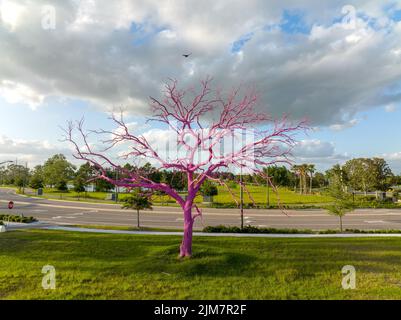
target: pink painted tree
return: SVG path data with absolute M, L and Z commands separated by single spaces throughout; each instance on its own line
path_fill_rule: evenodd
M 66 140 L 72 143 L 75 149 L 74 157 L 91 163 L 97 170 L 98 174 L 97 178 L 103 179 L 117 186 L 129 188 L 142 188 L 163 192 L 175 200 L 183 210 L 184 232 L 180 250 L 180 257 L 192 256 L 192 237 L 194 220 L 203 214 L 194 201 L 204 181 L 209 179 L 227 187 L 235 201 L 235 197 L 224 180 L 218 178 L 218 172 L 242 168 L 253 174 L 266 175 L 262 168 L 279 162 L 290 163 L 291 148 L 295 145 L 294 135 L 305 128 L 304 120 L 293 124 L 286 116 L 280 119 L 274 119 L 268 115 L 256 111 L 257 96 L 252 90 L 240 96 L 240 88 L 233 90 L 225 97 L 218 90 L 212 91 L 210 85 L 211 79 L 202 80 L 199 92 L 178 89 L 176 80 L 166 83 L 163 99 L 150 98 L 153 116 L 150 120 L 161 122 L 169 131 L 174 133 L 177 151 L 175 156 L 164 156 L 142 135 L 133 135 L 124 121 L 122 112 L 119 117 L 113 114 L 112 119 L 119 128 L 113 131 L 100 130 L 88 132 L 84 130 L 82 120 L 74 124 L 70 121 L 66 134 Z M 139 170 L 127 170 L 105 154 L 121 143 L 129 144 L 129 150 L 122 157 L 126 159 L 132 158 L 136 159 L 143 158 L 158 164 L 159 169 L 179 171 L 185 174 L 187 182 L 187 193 L 184 198 L 169 183 L 153 181 L 150 176 Z M 89 140 L 89 133 L 106 134 L 112 137 L 104 142 L 107 147 L 100 151 L 95 150 Z M 240 134 L 242 141 L 244 132 L 248 134 L 248 140 L 244 142 L 234 142 L 227 152 L 222 151 L 223 141 L 235 141 Z M 122 173 L 120 178 L 110 178 L 107 174 L 106 167 L 112 167 Z M 190 95 L 190 101 L 186 100 Z

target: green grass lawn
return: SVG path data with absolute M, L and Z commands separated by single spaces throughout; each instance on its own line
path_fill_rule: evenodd
M 302 195 L 286 188 L 279 188 L 279 199 L 281 204 L 286 205 L 308 205 L 329 203 L 332 199 L 327 196 L 319 194 Z M 83 201 L 85 200 L 102 201 L 112 203 L 112 201 L 107 201 L 105 200 L 107 193 L 105 192 L 89 192 L 79 194 L 73 191 L 67 192 L 62 192 L 52 189 L 46 188 L 44 191 L 44 197 L 67 200 L 77 200 L 78 198 Z M 255 202 L 260 205 L 266 205 L 266 196 L 267 188 L 264 186 L 252 186 L 247 186 L 247 187 Z M 217 196 L 214 197 L 214 202 L 225 204 L 235 202 L 229 192 L 223 187 L 218 187 L 219 192 Z M 156 195 L 152 197 L 155 204 L 167 203 L 172 204 L 176 202 L 168 196 L 158 196 Z M 277 205 L 278 201 L 277 195 L 270 189 L 270 205 Z M 244 204 L 252 203 L 251 199 L 245 191 L 244 194 Z M 238 201 L 240 194 L 240 188 L 238 187 L 232 190 Z M 194 202 L 200 203 L 204 200 L 199 195 Z M 122 193 L 118 194 L 121 201 L 126 195 Z
M 319 194 L 310 194 L 302 195 L 286 188 L 278 188 L 278 195 L 272 191 L 270 187 L 270 197 L 269 195 L 271 205 L 277 205 L 279 199 L 280 203 L 285 205 L 298 204 L 308 204 L 327 203 L 333 201 L 330 197 Z M 267 191 L 267 186 L 256 186 L 250 185 L 246 187 L 256 203 L 259 204 L 266 205 Z M 233 202 L 232 197 L 228 191 L 224 187 L 219 187 L 219 191 L 218 195 L 214 197 L 214 201 L 217 202 L 224 203 Z M 244 190 L 244 203 L 252 203 L 252 202 L 248 194 Z M 232 190 L 238 201 L 239 200 L 240 192 L 240 188 L 238 187 Z
M 310 239 L 226 238 L 195 237 L 193 259 L 177 260 L 177 249 L 180 237 L 91 234 L 41 230 L 0 233 L 0 299 L 378 299 L 401 298 L 401 238 L 374 238 L 342 239 L 336 238 Z M 354 265 L 357 271 L 356 290 L 344 290 L 341 286 L 341 268 L 345 265 Z M 42 266 L 50 264 L 56 268 L 56 290 L 42 290 Z

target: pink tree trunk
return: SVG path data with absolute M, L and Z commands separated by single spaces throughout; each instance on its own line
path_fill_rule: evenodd
M 190 257 L 192 254 L 192 238 L 193 228 L 192 207 L 192 203 L 187 203 L 185 204 L 184 211 L 184 230 L 182 242 L 180 246 L 180 257 Z

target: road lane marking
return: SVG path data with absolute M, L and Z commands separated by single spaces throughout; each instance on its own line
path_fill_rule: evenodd
M 49 204 L 30 202 L 26 202 L 16 201 L 15 204 L 21 204 L 55 208 L 70 209 L 81 210 L 101 214 L 103 215 L 108 214 L 111 212 L 121 213 L 122 216 L 129 214 L 123 209 L 102 208 L 84 207 L 68 206 Z M 305 218 L 309 217 L 312 218 L 325 217 L 325 218 L 329 216 L 326 214 L 316 213 L 312 214 L 294 213 L 287 212 L 287 217 L 282 213 L 277 214 L 265 213 L 254 213 L 246 215 L 249 218 L 258 218 L 262 217 L 267 218 L 272 218 L 276 217 L 285 218 Z M 354 213 L 347 216 L 349 219 L 361 217 L 384 216 L 401 216 L 401 209 L 400 212 L 392 212 L 378 213 L 374 212 L 369 213 Z M 231 213 L 223 212 L 221 213 L 204 211 L 204 216 L 215 216 L 226 217 L 239 216 L 235 213 Z M 175 215 L 182 215 L 182 211 L 158 211 L 156 210 L 152 213 L 156 214 Z M 0 200 L 0 202 L 7 203 L 7 200 Z M 376 209 L 371 209 L 373 211 Z M 366 212 L 366 210 L 361 211 Z
M 363 221 L 366 223 L 372 224 L 381 223 L 387 223 L 385 221 L 381 220 L 372 220 L 368 221 Z

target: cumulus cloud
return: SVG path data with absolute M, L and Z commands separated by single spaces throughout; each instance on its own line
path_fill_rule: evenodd
M 333 143 L 323 141 L 319 140 L 303 140 L 298 142 L 294 149 L 293 154 L 298 157 L 306 158 L 323 157 L 329 157 L 333 155 L 335 149 Z
M 386 153 L 379 155 L 379 157 L 384 158 L 389 165 L 392 170 L 394 174 L 400 174 L 401 172 L 401 152 L 394 152 L 392 153 Z
M 334 131 L 341 131 L 345 129 L 347 129 L 353 127 L 359 123 L 360 122 L 356 119 L 353 119 L 349 121 L 343 123 L 330 125 L 330 129 Z
M 389 113 L 394 112 L 396 111 L 396 107 L 395 104 L 390 104 L 385 106 L 385 111 Z
M 7 161 L 14 161 L 17 159 L 18 162 L 23 163 L 28 162 L 28 165 L 31 167 L 38 164 L 42 164 L 44 160 L 45 160 L 53 155 L 58 153 L 62 153 L 67 156 L 71 154 L 71 150 L 69 149 L 54 145 L 46 141 L 33 140 L 13 139 L 6 136 L 0 136 L 0 162 Z
M 314 125 L 346 124 L 360 110 L 399 102 L 401 93 L 394 89 L 401 76 L 401 24 L 392 20 L 384 9 L 391 1 L 352 1 L 358 13 L 355 28 L 348 28 L 340 9 L 351 1 L 301 1 L 289 0 L 277 2 L 257 0 L 247 1 L 218 2 L 210 0 L 198 2 L 170 1 L 166 2 L 130 0 L 115 1 L 71 0 L 55 1 L 51 3 L 56 9 L 56 29 L 42 29 L 42 5 L 48 5 L 47 1 L 6 0 L 2 2 L 0 29 L 0 94 L 8 97 L 8 101 L 25 103 L 34 108 L 50 96 L 71 97 L 89 101 L 103 110 L 118 106 L 124 106 L 138 113 L 147 113 L 148 95 L 159 96 L 162 83 L 167 77 L 175 77 L 185 85 L 189 85 L 208 75 L 215 76 L 215 84 L 229 88 L 241 82 L 255 84 L 261 94 L 260 107 L 279 117 L 284 111 L 295 118 L 308 117 Z M 289 32 L 282 24 L 292 20 L 283 16 L 285 12 L 300 14 L 300 20 L 294 31 Z M 190 58 L 184 59 L 181 54 L 190 51 L 194 53 Z M 390 10 L 397 10 L 395 4 Z
M 347 154 L 340 154 L 336 152 L 334 143 L 315 139 L 309 140 L 302 140 L 298 142 L 293 151 L 293 155 L 297 163 L 313 163 L 317 165 L 319 169 L 325 170 L 335 164 L 339 163 L 343 163 L 350 158 Z

